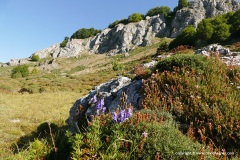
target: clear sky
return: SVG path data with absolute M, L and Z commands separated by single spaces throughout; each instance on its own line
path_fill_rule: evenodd
M 7 62 L 11 59 L 26 58 L 36 51 L 43 49 L 60 42 L 67 36 L 71 36 L 76 31 L 81 28 L 88 28 L 93 27 L 97 29 L 105 29 L 111 22 L 125 18 L 135 12 L 145 14 L 150 9 L 159 6 L 168 6 L 172 9 L 177 6 L 178 0 L 0 0 L 0 62 Z

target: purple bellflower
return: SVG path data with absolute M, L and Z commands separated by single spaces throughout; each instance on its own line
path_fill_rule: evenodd
M 133 109 L 129 108 L 127 110 L 126 108 L 125 115 L 125 119 L 127 119 L 131 117 L 132 115 L 132 110 Z
M 132 109 L 130 108 L 126 109 L 121 110 L 119 114 L 118 113 L 118 116 L 116 112 L 112 112 L 112 118 L 115 123 L 119 123 L 123 122 L 128 119 L 132 116 Z
M 116 112 L 112 112 L 112 118 L 115 123 L 117 123 L 117 113 Z
M 118 116 L 118 120 L 120 123 L 124 121 L 125 119 L 125 110 L 121 110 Z
M 97 115 L 101 115 L 100 114 L 105 112 L 106 111 L 106 107 L 104 107 L 104 98 L 103 97 L 100 99 L 98 99 L 96 95 L 93 97 L 93 102 L 95 105 L 95 110 Z

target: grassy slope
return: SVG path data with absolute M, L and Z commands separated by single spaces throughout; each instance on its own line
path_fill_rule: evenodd
M 37 75 L 31 75 L 27 78 L 13 79 L 10 78 L 10 74 L 13 67 L 0 68 L 0 115 L 1 113 L 0 122 L 0 152 L 0 158 L 10 154 L 10 151 L 7 147 L 14 142 L 20 137 L 30 133 L 35 130 L 37 126 L 43 122 L 48 121 L 63 125 L 65 120 L 68 116 L 69 109 L 75 101 L 75 100 L 84 95 L 94 86 L 107 81 L 112 78 L 116 77 L 119 73 L 117 71 L 113 71 L 111 63 L 115 58 L 119 58 L 119 63 L 124 63 L 126 71 L 131 70 L 135 65 L 148 60 L 148 56 L 155 54 L 158 47 L 160 39 L 156 39 L 156 43 L 154 45 L 146 47 L 140 47 L 130 52 L 130 56 L 125 58 L 123 55 L 118 55 L 111 57 L 107 57 L 104 55 L 84 55 L 78 58 L 58 59 L 57 63 L 62 67 L 58 70 L 54 70 L 50 73 L 41 72 Z M 23 94 L 16 92 L 24 87 L 33 89 L 37 93 L 31 94 L 25 93 Z M 44 88 L 43 92 L 39 93 L 39 88 Z M 20 120 L 20 124 L 19 122 L 14 123 L 13 120 Z M 80 68 L 80 72 L 77 66 L 85 66 Z

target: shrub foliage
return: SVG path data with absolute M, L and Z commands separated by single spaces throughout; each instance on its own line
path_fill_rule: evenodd
M 31 58 L 32 61 L 36 61 L 36 62 L 40 60 L 40 57 L 38 55 L 34 54 Z
M 149 10 L 145 16 L 154 16 L 159 14 L 163 14 L 165 17 L 169 15 L 171 12 L 170 8 L 167 6 L 159 6 L 161 7 L 156 7 Z
M 191 133 L 192 138 L 208 145 L 225 149 L 230 152 L 232 151 L 239 152 L 238 146 L 240 142 L 240 107 L 240 99 L 239 95 L 240 91 L 238 88 L 240 84 L 240 72 L 239 68 L 232 67 L 228 67 L 216 58 L 209 58 L 201 56 L 191 55 L 176 55 L 166 59 L 158 63 L 157 68 L 159 71 L 153 76 L 149 80 L 145 81 L 144 92 L 145 97 L 143 103 L 146 108 L 165 110 L 170 112 L 182 123 L 191 125 L 192 135 Z
M 87 28 L 83 28 L 78 30 L 71 36 L 71 39 L 83 39 L 88 38 L 94 36 L 102 31 L 100 30 L 98 30 L 93 28 L 85 29 Z
M 189 45 L 197 47 L 201 47 L 210 43 L 222 43 L 227 41 L 231 37 L 236 37 L 240 34 L 239 29 L 240 24 L 239 17 L 240 10 L 239 10 L 234 13 L 232 12 L 211 18 L 203 19 L 198 25 L 195 32 L 194 27 L 189 27 L 185 28 L 183 32 L 174 40 L 169 45 L 170 49 L 174 48 L 180 45 Z
M 128 17 L 128 21 L 129 23 L 134 22 L 138 22 L 144 19 L 144 15 L 143 15 L 139 13 L 134 13 Z
M 21 65 L 19 66 L 15 66 L 17 67 L 13 68 L 11 75 L 12 78 L 16 78 L 27 77 L 29 73 L 28 66 L 26 65 Z

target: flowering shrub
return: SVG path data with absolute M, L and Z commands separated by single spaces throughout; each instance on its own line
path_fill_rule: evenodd
M 232 151 L 239 152 L 240 136 L 240 110 L 239 106 L 240 99 L 239 95 L 240 91 L 238 87 L 240 84 L 240 69 L 236 67 L 228 67 L 219 60 L 215 58 L 208 58 L 203 56 L 189 55 L 176 55 L 160 62 L 157 66 L 158 72 L 149 79 L 144 82 L 144 96 L 143 105 L 145 108 L 166 110 L 172 113 L 176 118 L 176 119 L 182 123 L 191 125 L 189 131 L 191 138 L 207 145 L 211 145 L 216 149 L 218 148 L 225 149 L 230 152 Z
M 121 123 L 114 123 L 111 118 L 111 114 L 105 114 L 95 117 L 88 132 L 81 135 L 77 135 L 71 138 L 73 149 L 71 159 L 122 159 L 123 157 L 127 159 L 156 159 L 156 157 L 163 159 L 198 159 L 200 155 L 196 154 L 194 155 L 177 154 L 183 152 L 194 152 L 199 153 L 203 145 L 192 141 L 184 135 L 178 130 L 171 114 L 163 111 L 153 110 L 142 110 L 134 115 L 130 118 Z M 203 150 L 203 152 L 207 152 L 209 150 Z M 210 158 L 208 154 L 207 158 Z
M 170 52 L 175 53 L 181 51 L 187 50 L 190 49 L 194 49 L 194 47 L 187 45 L 181 45 L 179 46 L 178 46 L 172 49 Z
M 145 68 L 139 65 L 135 67 L 133 71 L 133 73 L 137 76 L 134 78 L 139 79 L 144 79 L 150 76 L 150 72 L 152 72 L 148 69 L 145 69 Z

